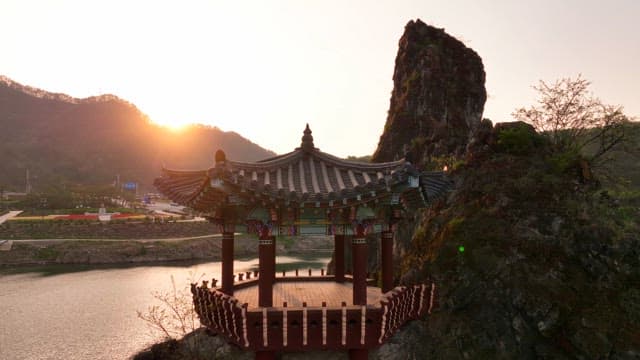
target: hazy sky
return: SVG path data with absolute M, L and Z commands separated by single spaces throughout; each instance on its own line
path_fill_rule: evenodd
M 531 88 L 540 79 L 552 81 L 560 77 L 581 75 L 592 82 L 592 91 L 607 103 L 623 105 L 628 115 L 640 116 L 640 0 L 592 1 L 588 0 L 486 1 L 218 1 L 60 0 L 56 1 L 0 0 L 0 73 L 28 85 L 81 98 L 110 92 L 135 104 L 153 120 L 161 124 L 206 123 L 237 132 L 264 147 L 284 154 L 299 145 L 304 125 L 309 122 L 318 148 L 341 156 L 373 153 L 386 120 L 398 41 L 408 20 L 419 18 L 429 24 L 443 28 L 479 53 L 485 65 L 488 96 L 484 116 L 496 121 L 511 121 L 511 112 L 518 106 L 533 104 L 535 94 Z

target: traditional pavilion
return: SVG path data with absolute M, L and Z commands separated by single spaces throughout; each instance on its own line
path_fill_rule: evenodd
M 434 303 L 435 283 L 394 287 L 393 266 L 393 231 L 396 223 L 404 214 L 424 207 L 448 190 L 451 184 L 443 172 L 421 172 L 405 159 L 383 163 L 367 163 L 344 160 L 321 151 L 314 146 L 311 130 L 307 124 L 300 147 L 289 153 L 256 162 L 229 161 L 220 149 L 215 155 L 215 166 L 206 170 L 194 171 L 162 170 L 162 176 L 155 181 L 156 187 L 173 201 L 206 214 L 210 221 L 217 224 L 222 235 L 222 280 L 219 288 L 216 279 L 192 287 L 195 308 L 203 324 L 239 347 L 256 352 L 256 359 L 274 359 L 276 351 L 348 350 L 351 359 L 367 359 L 368 350 L 381 344 L 406 322 L 429 313 Z M 289 276 L 284 272 L 276 276 L 275 243 L 277 235 L 297 236 L 314 234 L 331 235 L 335 239 L 334 256 L 335 270 L 333 275 L 308 273 Z M 259 271 L 234 274 L 234 235 L 236 231 L 254 233 L 258 235 Z M 365 236 L 370 234 L 380 234 L 381 274 L 381 289 L 369 285 L 367 270 L 368 244 Z M 350 246 L 352 255 L 352 276 L 347 275 L 345 269 L 345 245 Z M 295 296 L 300 289 L 304 292 L 301 301 Z M 286 287 L 295 283 L 295 289 Z

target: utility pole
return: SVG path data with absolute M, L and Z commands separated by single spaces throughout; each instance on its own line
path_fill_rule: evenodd
M 26 169 L 26 180 L 25 193 L 28 194 L 31 192 L 32 188 L 31 183 L 30 185 L 29 173 L 29 169 Z

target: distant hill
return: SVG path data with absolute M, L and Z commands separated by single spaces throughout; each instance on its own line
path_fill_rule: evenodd
M 195 125 L 180 132 L 175 132 L 152 123 L 149 118 L 132 104 L 112 95 L 105 95 L 83 99 L 78 99 L 62 94 L 55 94 L 20 84 L 0 75 L 0 186 L 16 190 L 24 189 L 26 168 L 30 171 L 31 182 L 35 191 L 52 186 L 64 184 L 104 184 L 113 182 L 118 173 L 122 181 L 135 181 L 150 190 L 153 178 L 159 175 L 162 164 L 175 168 L 204 168 L 212 165 L 214 153 L 217 149 L 224 149 L 230 159 L 252 161 L 276 155 L 233 132 L 225 132 L 215 127 Z

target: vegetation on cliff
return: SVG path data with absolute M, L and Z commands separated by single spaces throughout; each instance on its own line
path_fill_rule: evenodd
M 407 333 L 399 337 L 391 358 L 554 358 L 636 358 L 640 356 L 640 243 L 640 201 L 639 162 L 640 126 L 627 120 L 618 108 L 603 104 L 586 92 L 588 82 L 581 79 L 564 79 L 552 84 L 542 82 L 538 89 L 542 95 L 538 106 L 520 109 L 514 115 L 535 125 L 542 133 L 526 122 L 492 124 L 488 119 L 471 123 L 465 115 L 471 103 L 481 113 L 485 98 L 484 91 L 469 93 L 465 103 L 445 89 L 465 87 L 469 79 L 485 79 L 482 67 L 462 67 L 473 73 L 459 78 L 460 69 L 440 65 L 463 60 L 446 58 L 462 45 L 449 42 L 453 49 L 438 52 L 442 58 L 437 63 L 432 61 L 437 42 L 431 37 L 414 35 L 437 32 L 424 24 L 410 21 L 402 38 L 415 43 L 401 42 L 394 77 L 394 90 L 386 128 L 373 161 L 383 161 L 393 154 L 408 153 L 416 163 L 426 168 L 448 167 L 456 188 L 448 197 L 402 225 L 396 235 L 396 253 L 403 255 L 398 273 L 404 283 L 420 282 L 430 277 L 438 284 L 439 307 L 426 319 L 411 325 Z M 446 113 L 456 131 L 438 132 L 445 122 L 418 115 L 443 111 L 443 103 L 448 105 Z M 433 86 L 423 74 L 436 74 L 445 81 L 436 86 L 446 94 L 444 103 L 431 95 Z M 406 50 L 430 47 L 424 53 Z M 420 129 L 428 129 L 432 135 L 425 136 Z M 478 55 L 469 49 L 469 59 Z M 407 346 L 418 338 L 419 345 Z M 416 124 L 398 119 L 413 119 Z
M 593 182 L 585 182 L 578 163 L 560 165 L 548 142 L 524 123 L 497 127 L 490 132 L 484 154 L 469 154 L 470 160 L 451 173 L 458 186 L 449 198 L 425 212 L 419 222 L 403 262 L 406 282 L 426 277 L 435 278 L 440 287 L 440 307 L 425 323 L 430 340 L 422 350 L 439 358 L 536 358 L 586 357 L 595 358 L 637 356 L 640 345 L 639 333 L 640 253 L 638 195 L 616 198 Z M 514 134 L 519 134 L 516 141 L 506 141 Z
M 606 104 L 589 93 L 588 87 L 590 83 L 579 75 L 577 78 L 563 78 L 550 85 L 541 80 L 539 86 L 533 88 L 539 92 L 538 105 L 527 108 L 520 108 L 513 114 L 516 119 L 532 124 L 548 141 L 550 150 L 558 157 L 563 157 L 566 164 L 570 165 L 576 159 L 580 160 L 583 174 L 586 181 L 591 176 L 590 167 L 598 166 L 610 159 L 606 156 L 613 150 L 623 146 L 626 140 L 625 133 L 629 131 L 628 125 L 629 121 L 628 117 L 623 114 L 621 106 L 614 106 Z

